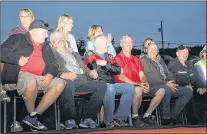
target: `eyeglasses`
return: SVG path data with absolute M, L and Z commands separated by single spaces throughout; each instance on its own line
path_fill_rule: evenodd
M 20 18 L 26 18 L 27 19 L 32 17 L 28 15 L 26 16 L 20 16 Z

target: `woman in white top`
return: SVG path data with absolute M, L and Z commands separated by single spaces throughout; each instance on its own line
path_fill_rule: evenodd
M 63 14 L 59 17 L 58 24 L 56 31 L 58 31 L 62 33 L 65 37 L 68 42 L 69 42 L 70 46 L 71 47 L 73 51 L 78 52 L 78 50 L 75 38 L 74 37 L 71 33 L 73 26 L 73 17 L 66 14 Z

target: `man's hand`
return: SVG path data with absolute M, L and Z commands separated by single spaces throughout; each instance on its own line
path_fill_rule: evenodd
M 204 95 L 202 94 L 206 93 L 206 89 L 204 88 L 205 89 L 199 88 L 198 87 L 197 91 L 200 95 Z
M 112 36 L 109 32 L 108 34 L 108 42 L 110 43 L 112 40 Z
M 147 83 L 141 83 L 140 85 L 143 89 L 144 93 L 148 93 L 149 91 L 149 84 Z
M 30 57 L 27 57 L 21 56 L 19 60 L 19 65 L 22 66 L 23 66 L 28 62 L 29 58 Z
M 193 87 L 190 85 L 188 85 L 184 87 L 191 89 L 191 91 L 193 91 Z
M 179 90 L 175 87 L 179 86 L 173 82 L 175 81 L 171 80 L 172 81 L 169 81 L 165 84 L 170 87 L 173 92 L 175 92 Z
M 139 86 L 143 89 L 144 93 L 148 93 L 149 91 L 149 85 L 146 81 L 146 83 L 135 83 L 136 86 Z
M 97 79 L 98 75 L 97 71 L 95 70 L 91 70 L 89 74 L 90 74 L 90 75 L 93 79 Z
M 73 80 L 73 81 L 77 79 L 77 75 L 75 73 L 71 72 L 65 72 L 61 74 L 61 78 L 65 79 L 69 79 Z
M 46 87 L 52 82 L 53 76 L 50 74 L 46 74 L 46 75 L 41 77 L 41 82 L 42 80 L 41 85 L 42 87 Z
M 104 60 L 97 60 L 96 63 L 97 64 L 101 66 L 104 66 L 108 63 Z

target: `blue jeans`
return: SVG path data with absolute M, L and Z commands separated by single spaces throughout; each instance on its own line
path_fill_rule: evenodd
M 134 85 L 125 83 L 119 83 L 111 84 L 107 83 L 107 92 L 106 90 L 104 101 L 103 100 L 104 106 L 104 119 L 105 123 L 108 123 L 112 121 L 114 117 L 116 119 L 126 120 L 130 112 L 130 109 L 132 104 L 134 92 Z M 120 100 L 120 104 L 115 114 L 114 115 L 115 105 L 115 96 L 117 93 L 121 93 L 122 95 Z
M 184 87 L 177 87 L 178 91 L 174 92 L 172 91 L 170 87 L 165 85 L 165 86 L 162 87 L 165 89 L 165 94 L 162 100 L 161 105 L 161 116 L 163 119 L 167 119 L 171 118 L 176 119 L 176 118 L 192 97 L 193 95 L 193 91 L 192 93 L 191 89 Z M 171 101 L 171 97 L 173 100 L 173 104 L 172 108 L 170 107 Z

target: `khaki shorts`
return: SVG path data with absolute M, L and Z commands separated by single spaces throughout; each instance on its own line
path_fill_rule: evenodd
M 52 81 L 48 86 L 43 88 L 42 86 L 41 88 L 41 76 L 34 75 L 30 73 L 24 72 L 20 72 L 18 77 L 18 81 L 17 84 L 7 84 L 6 83 L 5 88 L 8 92 L 9 89 L 9 91 L 13 90 L 17 90 L 18 94 L 21 95 L 23 94 L 27 86 L 31 80 L 35 79 L 37 82 L 37 86 L 38 90 L 44 92 L 44 93 L 47 92 L 48 89 L 55 87 L 55 86 L 63 81 L 64 80 L 56 77 L 52 80 Z

